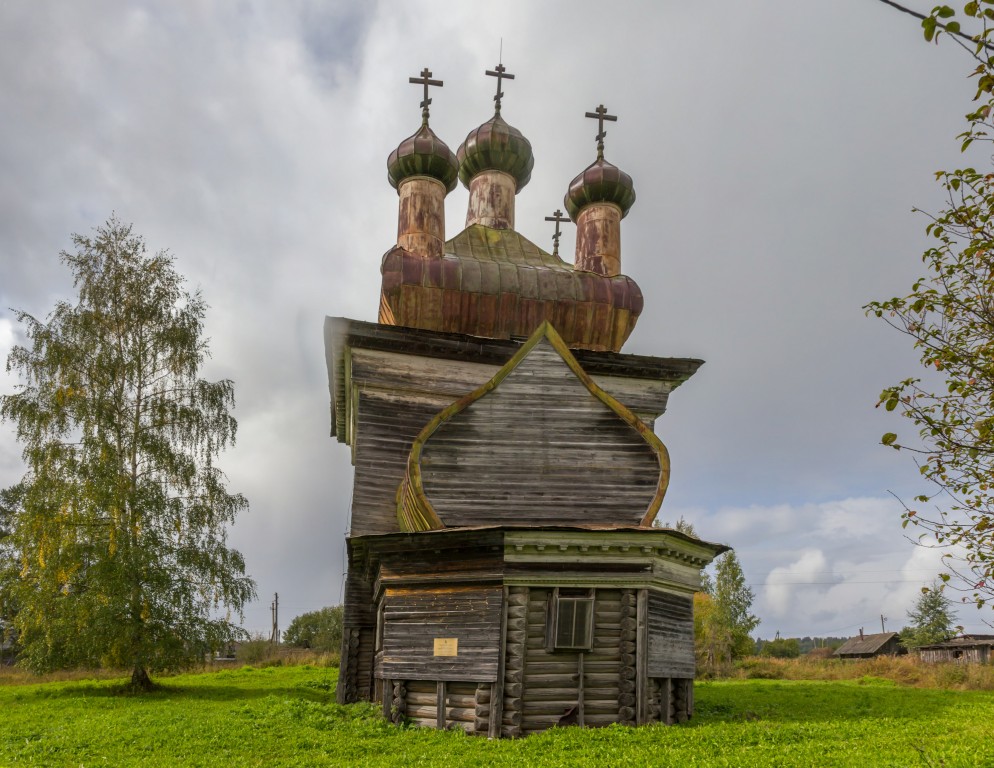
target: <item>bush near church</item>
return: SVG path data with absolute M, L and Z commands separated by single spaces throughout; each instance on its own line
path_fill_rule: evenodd
M 321 652 L 338 652 L 341 646 L 343 606 L 333 606 L 302 614 L 294 618 L 284 634 L 284 644 L 289 646 L 308 649 Z

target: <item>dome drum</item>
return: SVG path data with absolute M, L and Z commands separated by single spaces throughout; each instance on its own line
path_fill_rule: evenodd
M 469 201 L 466 222 L 467 227 L 478 224 L 495 229 L 513 230 L 515 221 L 515 196 L 516 180 L 508 174 L 498 170 L 487 170 L 476 174 L 469 183 Z
M 397 244 L 410 252 L 425 256 L 440 257 L 443 252 L 445 237 L 445 218 L 444 201 L 446 190 L 442 182 L 437 179 L 426 176 L 412 176 L 402 180 L 398 186 L 399 203 L 398 208 L 398 233 Z
M 591 272 L 609 277 L 620 275 L 621 260 L 620 245 L 620 224 L 622 216 L 621 209 L 614 203 L 599 202 L 587 204 L 576 217 L 576 258 L 574 268 L 580 271 Z

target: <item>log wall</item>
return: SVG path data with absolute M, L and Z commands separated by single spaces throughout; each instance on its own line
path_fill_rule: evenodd
M 345 585 L 343 619 L 343 639 L 341 651 L 341 665 L 337 693 L 339 704 L 372 699 L 373 660 L 375 636 L 375 615 L 373 609 L 372 587 L 359 568 L 355 567 L 351 550 L 349 556 L 349 573 Z
M 521 714 L 519 730 L 506 735 L 526 735 L 555 726 L 569 714 L 566 721 L 587 726 L 604 726 L 619 721 L 619 696 L 634 693 L 634 680 L 624 675 L 619 634 L 624 623 L 621 616 L 622 600 L 621 590 L 596 590 L 594 606 L 595 613 L 593 647 L 590 652 L 548 651 L 546 647 L 546 622 L 551 589 L 528 589 L 524 617 L 526 632 L 518 710 Z M 508 718 L 509 696 L 505 693 L 505 730 L 510 731 L 515 727 L 514 718 Z M 505 692 L 510 691 L 512 683 L 509 673 L 505 678 Z M 509 647 L 512 638 L 509 612 Z M 512 656 L 508 653 L 508 670 Z

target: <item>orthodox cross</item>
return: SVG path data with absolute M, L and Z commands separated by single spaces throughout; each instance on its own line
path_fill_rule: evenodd
M 604 138 L 606 135 L 604 128 L 604 121 L 617 121 L 617 116 L 609 115 L 603 103 L 593 112 L 586 112 L 585 117 L 590 118 L 597 119 L 599 124 L 598 133 L 596 137 L 598 154 L 597 155 L 597 160 L 603 160 L 604 156 Z
M 553 241 L 554 245 L 552 255 L 558 257 L 559 240 L 561 235 L 560 228 L 560 223 L 569 221 L 569 217 L 563 217 L 561 210 L 557 209 L 552 217 L 545 217 L 546 221 L 555 221 L 555 232 L 553 236 Z
M 420 105 L 422 108 L 422 116 L 424 124 L 427 124 L 429 116 L 429 106 L 432 101 L 429 97 L 429 86 L 434 86 L 443 87 L 443 81 L 431 79 L 433 74 L 426 66 L 421 73 L 421 78 L 409 77 L 409 83 L 414 84 L 422 84 L 424 87 L 424 99 Z
M 516 77 L 513 74 L 507 73 L 501 62 L 496 66 L 496 70 L 486 70 L 484 74 L 497 78 L 497 90 L 494 98 L 495 104 L 495 114 L 499 115 L 501 108 L 501 100 L 504 94 L 501 90 L 501 80 L 504 79 L 512 80 Z

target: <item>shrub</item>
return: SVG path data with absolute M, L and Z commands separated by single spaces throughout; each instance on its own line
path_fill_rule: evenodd
M 325 652 L 339 652 L 341 647 L 343 626 L 343 606 L 321 608 L 320 610 L 302 614 L 294 618 L 284 634 L 285 645 Z

